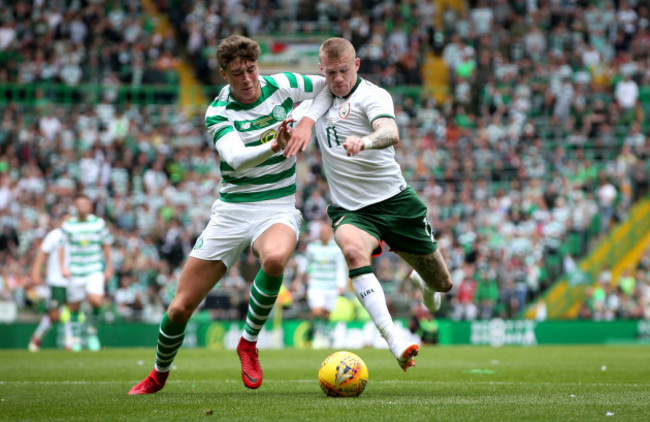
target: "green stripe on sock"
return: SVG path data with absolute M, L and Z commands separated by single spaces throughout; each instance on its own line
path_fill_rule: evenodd
M 361 275 L 371 273 L 373 273 L 373 270 L 372 266 L 366 266 L 355 269 L 353 269 L 349 270 L 349 277 L 352 278 Z
M 183 342 L 185 330 L 187 323 L 175 323 L 169 320 L 167 313 L 165 313 L 161 321 L 156 352 L 156 365 L 161 368 L 167 368 L 171 366 L 175 357 Z
M 282 284 L 283 276 L 276 277 L 267 275 L 262 269 L 257 274 L 251 289 L 251 294 L 249 300 L 249 306 L 247 316 L 247 321 L 244 328 L 247 333 L 255 337 L 259 334 L 260 329 L 252 327 L 248 321 L 258 325 L 263 325 L 266 321 L 274 306 L 267 306 L 274 304 Z

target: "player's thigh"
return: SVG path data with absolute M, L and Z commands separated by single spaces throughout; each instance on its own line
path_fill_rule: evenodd
M 332 226 L 335 240 L 345 255 L 346 261 L 350 268 L 358 268 L 358 266 L 369 265 L 371 255 L 375 256 L 381 253 L 381 230 L 372 217 L 372 213 L 368 212 L 368 207 L 360 210 L 351 211 L 331 204 L 327 209 L 328 216 L 332 222 Z
M 227 271 L 225 264 L 219 260 L 205 260 L 190 256 L 187 260 L 182 270 L 176 292 L 172 301 L 170 307 L 191 313 L 200 303 Z
M 105 290 L 105 277 L 103 273 L 99 272 L 91 274 L 86 277 L 86 291 L 88 300 L 92 307 L 96 307 L 100 306 L 102 302 Z
M 67 288 L 67 302 L 69 306 L 72 310 L 77 310 L 78 304 L 85 300 L 87 296 L 86 283 L 85 278 L 79 277 L 72 277 Z
M 320 295 L 322 298 L 322 307 L 327 313 L 331 313 L 334 310 L 338 296 L 338 291 L 335 289 L 331 289 L 329 290 L 321 290 Z
M 297 243 L 302 219 L 301 213 L 292 205 L 267 205 L 260 210 L 258 218 L 252 221 L 253 240 L 252 245 L 254 253 L 259 257 L 263 264 L 269 258 L 280 261 L 284 266 L 294 251 Z
M 253 243 L 253 251 L 259 258 L 262 263 L 271 258 L 278 260 L 284 265 L 291 256 L 295 249 L 297 242 L 296 232 L 290 227 L 282 223 L 278 223 L 271 226 L 256 239 Z
M 335 240 L 343 252 L 345 258 L 348 265 L 351 269 L 358 268 L 359 266 L 370 265 L 370 259 L 372 254 L 379 246 L 379 240 L 374 236 L 358 226 L 351 224 L 342 224 L 335 229 Z
M 323 294 L 322 295 L 323 291 L 319 289 L 308 289 L 307 294 L 307 300 L 310 310 L 321 309 L 325 309 L 326 300 Z
M 229 204 L 219 207 L 215 207 L 210 220 L 198 238 L 190 254 L 190 257 L 206 261 L 220 261 L 224 264 L 226 268 L 231 268 L 237 261 L 240 257 L 243 251 L 249 246 L 252 239 L 252 230 L 250 221 L 253 216 L 244 205 L 239 213 Z

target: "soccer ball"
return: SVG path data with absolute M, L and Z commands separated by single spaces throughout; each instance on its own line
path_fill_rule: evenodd
M 360 357 L 353 353 L 345 351 L 340 351 L 332 354 L 325 359 L 322 363 L 319 372 L 319 383 L 321 388 L 326 395 L 333 397 L 358 397 L 364 390 L 368 380 L 368 370 L 366 365 Z

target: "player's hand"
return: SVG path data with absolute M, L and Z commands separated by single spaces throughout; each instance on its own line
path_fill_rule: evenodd
M 295 119 L 285 119 L 280 125 L 277 130 L 276 137 L 273 139 L 272 150 L 276 152 L 286 147 L 287 144 L 291 137 L 293 130 L 291 123 L 295 122 Z
M 303 118 L 294 129 L 290 139 L 285 147 L 284 154 L 287 157 L 295 156 L 299 152 L 305 151 L 311 138 L 314 122 L 309 118 Z
M 35 272 L 31 274 L 31 281 L 33 286 L 41 285 L 42 283 L 42 278 L 40 274 L 41 273 Z
M 343 144 L 348 156 L 356 156 L 359 152 L 363 150 L 364 144 L 363 140 L 360 138 L 355 136 L 351 136 L 346 138 L 345 142 Z
M 70 277 L 70 271 L 66 268 L 62 268 L 61 271 L 61 275 L 66 279 Z
M 107 283 L 109 282 L 113 275 L 113 271 L 112 267 L 106 267 L 105 272 L 104 270 L 105 283 Z

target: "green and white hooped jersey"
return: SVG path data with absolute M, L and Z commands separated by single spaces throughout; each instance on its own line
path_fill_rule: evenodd
M 307 245 L 304 263 L 305 268 L 301 268 L 301 272 L 306 272 L 309 276 L 309 281 L 308 288 L 318 290 L 335 290 L 339 287 L 344 287 L 347 281 L 347 271 L 344 256 L 338 246 L 333 239 L 328 244 L 324 244 L 319 240 L 310 243 Z
M 347 97 L 334 97 L 332 105 L 326 114 L 316 122 L 316 134 L 319 144 L 333 204 L 348 210 L 356 210 L 389 198 L 397 194 L 407 186 L 399 165 L 395 159 L 395 151 L 392 146 L 384 149 L 361 151 L 357 156 L 348 157 L 343 145 L 347 137 L 352 136 L 362 137 L 373 133 L 372 123 L 377 119 L 383 117 L 395 118 L 393 100 L 387 91 L 366 80 L 360 79 Z
M 314 98 L 325 85 L 324 77 L 286 72 L 269 76 L 260 76 L 261 92 L 260 98 L 253 104 L 242 104 L 230 96 L 230 86 L 225 86 L 206 111 L 205 120 L 206 127 L 216 147 L 220 139 L 228 133 L 235 131 L 247 147 L 256 146 L 270 141 L 276 137 L 277 129 L 283 120 L 291 115 L 295 103 Z M 295 179 L 296 157 L 287 158 L 279 151 L 266 161 L 252 168 L 236 171 L 224 161 L 220 160 L 220 169 L 222 174 L 221 201 L 233 203 L 265 201 L 295 195 L 296 189 Z
M 112 243 L 113 239 L 104 220 L 97 216 L 90 214 L 85 221 L 79 221 L 77 217 L 72 217 L 65 221 L 61 228 L 63 235 L 63 241 L 67 248 L 67 261 L 71 277 L 83 277 L 95 273 L 103 271 L 105 266 L 105 258 L 103 246 Z

